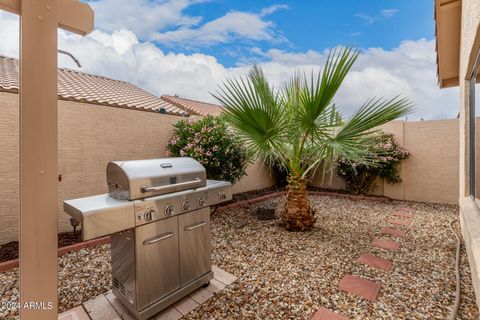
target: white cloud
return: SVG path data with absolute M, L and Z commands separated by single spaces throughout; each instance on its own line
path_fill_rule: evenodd
M 399 10 L 397 9 L 382 9 L 378 14 L 374 16 L 365 14 L 366 13 L 356 13 L 354 16 L 363 20 L 368 24 L 372 24 L 379 20 L 385 20 L 391 18 L 397 14 Z
M 159 32 L 151 38 L 165 45 L 179 45 L 184 47 L 201 46 L 208 46 L 221 43 L 228 43 L 233 41 L 242 39 L 258 41 L 281 42 L 286 42 L 285 38 L 274 30 L 274 23 L 263 19 L 266 13 L 272 13 L 280 8 L 274 6 L 263 9 L 268 11 L 259 14 L 237 11 L 232 11 L 219 18 L 204 24 L 196 28 L 181 28 L 174 30 L 163 32 Z
M 210 0 L 98 0 L 90 2 L 96 13 L 97 29 L 109 33 L 123 29 L 132 31 L 140 40 L 161 42 L 163 45 L 187 48 L 202 46 L 207 46 L 239 40 L 268 41 L 272 42 L 285 41 L 284 37 L 274 31 L 274 26 L 273 22 L 266 20 L 265 17 L 279 10 L 288 9 L 286 4 L 275 4 L 262 9 L 259 13 L 246 12 L 233 10 L 224 15 L 210 21 L 203 22 L 203 17 L 187 15 L 184 11 L 194 5 L 211 1 Z
M 97 28 L 110 33 L 116 30 L 125 29 L 133 31 L 136 35 L 142 39 L 150 39 L 160 30 L 172 27 L 187 27 L 198 24 L 202 19 L 202 17 L 185 15 L 184 10 L 193 5 L 205 2 L 209 0 L 157 0 L 153 1 L 149 0 L 99 0 L 90 3 L 95 12 L 96 29 Z
M 289 9 L 289 6 L 285 4 L 276 4 L 262 9 L 260 13 L 260 16 L 266 16 L 272 14 L 277 11 L 280 10 L 284 10 Z
M 139 41 L 133 32 L 125 30 L 108 33 L 97 30 L 87 37 L 81 37 L 63 31 L 59 31 L 59 47 L 72 53 L 78 58 L 83 66 L 81 70 L 131 82 L 155 94 L 178 94 L 185 97 L 208 101 L 215 101 L 209 93 L 215 91 L 219 83 L 228 77 L 242 75 L 248 71 L 252 62 L 245 61 L 243 65 L 229 68 L 218 62 L 213 56 L 202 54 L 185 55 L 164 52 L 151 43 Z M 452 118 L 457 115 L 459 103 L 458 89 L 439 89 L 437 85 L 434 41 L 422 39 L 417 41 L 405 41 L 397 48 L 390 50 L 371 48 L 362 51 L 359 59 L 346 79 L 336 98 L 337 105 L 346 113 L 350 113 L 371 97 L 390 97 L 400 94 L 411 98 L 417 104 L 417 112 L 409 118 L 419 119 Z M 264 51 L 257 48 L 252 50 L 258 57 L 257 63 L 261 63 L 267 76 L 276 87 L 281 86 L 298 69 L 308 72 L 319 69 L 325 60 L 326 51 L 287 52 L 275 49 Z M 0 54 L 18 57 L 18 19 L 12 15 L 0 13 Z M 60 55 L 59 60 L 60 66 L 76 69 L 75 64 L 67 57 Z
M 380 16 L 386 19 L 390 18 L 397 14 L 399 10 L 397 9 L 382 9 L 380 12 Z

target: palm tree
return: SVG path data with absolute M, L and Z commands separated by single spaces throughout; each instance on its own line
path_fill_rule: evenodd
M 360 162 L 372 164 L 369 135 L 375 132 L 378 126 L 406 115 L 413 111 L 413 105 L 408 99 L 397 97 L 390 99 L 371 99 L 361 106 L 348 120 L 340 121 L 333 100 L 344 79 L 359 55 L 358 49 L 341 48 L 330 51 L 323 69 L 316 77 L 312 72 L 311 78 L 297 72 L 284 87 L 278 90 L 270 86 L 260 67 L 254 66 L 247 77 L 231 78 L 222 83 L 214 97 L 225 107 L 225 116 L 238 135 L 253 153 L 263 157 L 268 161 L 277 161 L 288 171 L 286 201 L 281 217 L 286 230 L 310 230 L 315 222 L 314 211 L 310 205 L 307 192 L 308 177 L 320 166 L 332 172 L 334 160 L 339 156 Z

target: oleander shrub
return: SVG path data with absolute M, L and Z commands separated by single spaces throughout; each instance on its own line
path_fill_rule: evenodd
M 243 145 L 238 141 L 230 130 L 222 117 L 216 117 L 208 116 L 195 121 L 187 119 L 179 121 L 175 124 L 173 134 L 167 145 L 167 155 L 175 157 L 192 157 L 202 164 L 206 169 L 208 179 L 221 180 L 227 181 L 234 183 L 244 176 L 250 157 Z
M 336 164 L 336 169 L 337 175 L 345 181 L 346 185 L 346 191 L 353 194 L 367 194 L 375 190 L 377 187 L 375 182 L 377 178 L 383 178 L 388 184 L 395 184 L 402 181 L 399 172 L 399 164 L 410 157 L 410 153 L 397 142 L 393 134 L 387 133 L 381 131 L 371 137 L 371 155 L 374 161 L 369 164 L 349 160 L 343 157 L 338 158 Z

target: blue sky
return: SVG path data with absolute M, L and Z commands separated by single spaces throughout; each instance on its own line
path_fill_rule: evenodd
M 193 16 L 203 16 L 202 21 L 211 21 L 223 16 L 226 12 L 233 11 L 260 13 L 262 9 L 277 5 L 279 9 L 266 17 L 268 21 L 274 23 L 273 30 L 285 39 L 273 43 L 269 41 L 254 41 L 238 38 L 228 43 L 189 48 L 187 42 L 185 47 L 178 47 L 157 42 L 158 46 L 167 51 L 190 53 L 199 52 L 213 55 L 223 64 L 229 66 L 237 64 L 239 55 L 255 56 L 249 49 L 254 48 L 259 48 L 263 51 L 273 48 L 289 51 L 301 51 L 314 50 L 319 51 L 339 45 L 351 45 L 363 48 L 374 47 L 381 47 L 385 49 L 391 49 L 396 47 L 403 41 L 407 39 L 415 40 L 422 38 L 433 39 L 434 35 L 433 6 L 433 1 L 423 0 L 398 0 L 378 1 L 372 0 L 362 1 L 347 0 L 335 1 L 327 0 L 279 1 L 225 0 L 195 4 L 185 10 L 186 14 Z
M 459 97 L 457 88 L 442 90 L 438 88 L 434 31 L 433 0 L 315 0 L 293 1 L 267 0 L 263 1 L 243 0 L 88 0 L 95 13 L 95 30 L 84 38 L 60 30 L 58 42 L 61 49 L 69 51 L 81 61 L 83 71 L 129 82 L 157 95 L 172 94 L 203 101 L 216 102 L 211 93 L 217 91 L 219 84 L 229 78 L 245 75 L 254 64 L 260 65 L 273 85 L 277 87 L 282 86 L 295 71 L 316 72 L 323 66 L 327 50 L 340 45 L 351 45 L 361 48 L 361 55 L 342 85 L 334 102 L 347 117 L 372 96 L 389 98 L 399 95 L 410 98 L 417 106 L 416 112 L 408 119 L 430 119 L 455 118 L 458 113 Z M 18 57 L 18 16 L 0 12 L 0 54 Z M 59 56 L 59 66 L 77 70 L 76 65 L 67 57 Z

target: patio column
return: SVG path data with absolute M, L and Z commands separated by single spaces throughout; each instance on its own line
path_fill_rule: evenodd
M 57 215 L 57 88 L 57 0 L 45 0 L 41 1 L 21 0 L 20 41 L 20 219 L 20 314 L 22 319 L 55 319 L 57 315 Z M 30 308 L 30 302 L 39 304 Z
M 77 0 L 0 0 L 0 10 L 4 10 L 20 15 L 20 315 L 23 320 L 57 319 L 57 225 L 58 221 L 57 206 L 58 202 L 57 191 L 57 27 L 83 35 L 90 33 L 93 28 L 93 12 L 89 6 Z

